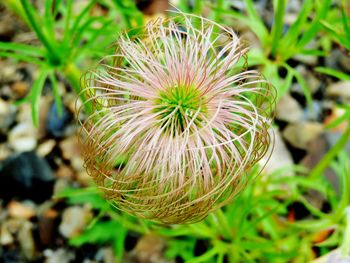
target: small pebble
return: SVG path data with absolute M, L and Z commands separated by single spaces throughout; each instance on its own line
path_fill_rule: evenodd
M 275 137 L 275 144 L 270 146 L 269 153 L 273 149 L 271 156 L 268 154 L 263 157 L 260 162 L 262 165 L 266 164 L 264 168 L 264 172 L 265 171 L 267 175 L 279 169 L 288 167 L 292 167 L 293 164 L 294 166 L 294 162 L 290 152 L 289 151 L 286 146 L 278 129 L 274 128 L 274 129 L 269 131 L 270 135 Z M 284 175 L 282 176 L 290 176 L 294 174 L 294 173 L 288 170 L 282 174 Z
M 24 123 L 19 123 L 11 130 L 8 136 L 8 141 L 11 146 L 15 151 L 20 152 L 24 152 L 34 150 L 37 144 L 36 133 L 34 128 L 32 124 Z
M 54 251 L 50 249 L 46 249 L 43 253 L 46 258 L 45 263 L 68 263 L 72 262 L 75 258 L 75 255 L 73 254 L 74 253 L 63 248 L 60 248 Z
M 280 120 L 292 123 L 298 122 L 302 120 L 303 118 L 303 111 L 299 103 L 292 97 L 288 94 L 284 95 L 279 102 L 276 107 L 276 118 Z
M 36 247 L 32 233 L 33 224 L 31 222 L 25 221 L 24 223 L 23 221 L 21 228 L 19 229 L 18 236 L 18 241 L 22 251 L 25 257 L 28 261 L 30 261 L 34 259 Z
M 23 81 L 16 81 L 18 82 L 14 82 L 11 86 L 12 91 L 15 93 L 17 99 L 18 99 L 22 98 L 26 96 L 29 90 L 28 83 Z
M 306 150 L 308 146 L 309 141 L 310 142 L 319 136 L 324 130 L 324 128 L 322 124 L 315 122 L 303 122 L 305 123 L 300 123 L 290 124 L 284 129 L 283 133 L 283 137 L 293 146 L 300 149 L 304 149 Z
M 56 144 L 56 141 L 52 139 L 51 139 L 42 143 L 38 146 L 37 151 L 36 151 L 39 156 L 44 157 L 50 153 L 52 151 Z
M 350 103 L 350 81 L 341 81 L 333 83 L 327 87 L 326 91 L 326 95 L 330 97 L 335 97 L 337 98 L 344 103 Z
M 67 238 L 71 238 L 80 234 L 85 227 L 92 216 L 90 209 L 86 207 L 74 206 L 73 207 L 69 207 L 64 210 L 62 217 L 62 221 L 60 225 L 59 226 L 59 231 L 61 235 Z
M 8 205 L 8 210 L 9 216 L 14 218 L 29 219 L 35 216 L 35 211 L 33 205 L 25 204 L 21 202 L 15 201 L 11 201 Z
M 13 236 L 7 228 L 7 224 L 2 223 L 1 225 L 0 238 L 0 245 L 2 246 L 6 246 L 12 244 L 14 242 L 14 238 Z
M 53 187 L 54 177 L 50 167 L 45 159 L 41 158 L 33 152 L 26 152 L 11 156 L 0 163 L 0 197 L 6 202 L 14 198 L 15 197 L 21 199 L 31 199 L 32 201 L 40 203 L 51 198 Z

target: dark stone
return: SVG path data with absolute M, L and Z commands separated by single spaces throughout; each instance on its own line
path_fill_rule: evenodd
M 0 198 L 7 202 L 13 198 L 24 199 L 30 199 L 35 202 L 40 203 L 50 198 L 53 192 L 54 177 L 50 167 L 44 159 L 36 155 L 35 152 L 26 152 L 13 156 L 12 156 L 0 163 Z
M 6 247 L 2 252 L 2 254 L 0 258 L 0 262 L 3 263 L 25 263 L 26 261 L 21 253 L 18 249 L 19 248 L 10 248 L 6 249 Z
M 136 245 L 140 237 L 140 235 L 139 234 L 135 232 L 129 231 L 125 239 L 124 245 L 124 249 L 127 251 L 130 251 L 135 248 Z
M 62 114 L 63 115 L 59 115 L 57 109 L 56 103 L 52 103 L 52 104 L 48 113 L 47 118 L 46 125 L 48 133 L 53 136 L 57 138 L 59 138 L 63 137 L 65 133 L 65 129 L 68 123 L 72 120 L 72 116 L 71 115 L 65 107 L 63 107 Z

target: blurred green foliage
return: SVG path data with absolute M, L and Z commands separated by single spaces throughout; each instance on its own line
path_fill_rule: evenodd
M 128 231 L 143 235 L 154 234 L 164 237 L 167 245 L 165 256 L 171 259 L 179 256 L 187 262 L 228 262 L 259 262 L 310 262 L 314 257 L 314 249 L 318 248 L 325 252 L 335 247 L 343 247 L 349 253 L 349 239 L 345 233 L 345 229 L 350 223 L 346 211 L 350 201 L 349 191 L 350 187 L 350 161 L 346 153 L 342 152 L 338 155 L 338 160 L 333 162 L 332 166 L 340 180 L 340 192 L 336 191 L 329 181 L 323 177 L 312 178 L 306 177 L 292 177 L 282 175 L 289 171 L 305 173 L 304 169 L 297 166 L 279 170 L 265 177 L 256 177 L 258 169 L 253 170 L 251 177 L 256 179 L 251 181 L 245 191 L 229 205 L 210 215 L 203 221 L 189 225 L 181 225 L 165 226 L 132 217 L 115 209 L 113 203 L 109 203 L 103 199 L 96 188 L 80 189 L 67 189 L 55 198 L 67 198 L 71 204 L 81 204 L 88 203 L 103 216 L 108 215 L 108 220 L 95 218 L 83 234 L 71 240 L 71 245 L 78 246 L 85 243 L 102 244 L 112 244 L 115 249 L 116 257 L 122 259 L 124 242 Z M 329 203 L 329 212 L 325 212 L 316 207 L 310 200 L 305 197 L 311 190 L 314 195 L 319 195 Z M 206 252 L 199 256 L 195 256 L 195 248 L 199 239 L 207 244 Z M 295 204 L 299 204 L 305 208 L 302 220 L 297 217 L 291 208 Z M 316 238 L 325 232 L 329 233 L 322 241 Z

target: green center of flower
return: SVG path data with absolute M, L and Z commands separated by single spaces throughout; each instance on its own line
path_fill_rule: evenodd
M 156 101 L 156 111 L 162 119 L 161 126 L 167 128 L 164 130 L 171 129 L 175 129 L 178 131 L 184 131 L 189 123 L 191 123 L 200 127 L 203 120 L 203 116 L 207 111 L 205 103 L 205 97 L 201 94 L 199 90 L 192 86 L 184 86 L 176 85 L 160 93 L 159 97 Z

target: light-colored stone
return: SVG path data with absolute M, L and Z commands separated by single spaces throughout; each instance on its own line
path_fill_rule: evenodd
M 139 239 L 137 244 L 133 251 L 132 250 L 132 255 L 136 262 L 152 263 L 169 262 L 165 260 L 163 256 L 163 252 L 165 247 L 165 240 L 161 237 L 154 234 L 148 234 Z
M 11 86 L 12 91 L 16 94 L 18 98 L 22 98 L 26 96 L 28 92 L 29 88 L 27 82 L 21 81 L 15 81 Z
M 36 136 L 34 127 L 30 124 L 25 122 L 24 123 L 20 123 L 15 126 L 10 132 L 8 137 L 8 141 L 10 145 L 15 151 L 22 152 L 34 150 L 37 144 L 37 139 L 34 137 Z
M 81 153 L 79 142 L 77 137 L 76 136 L 73 136 L 69 137 L 60 142 L 59 146 L 62 151 L 62 155 L 65 159 L 69 160 L 78 155 L 78 157 Z
M 64 210 L 62 217 L 62 221 L 60 225 L 59 226 L 59 231 L 63 236 L 67 238 L 71 238 L 80 234 L 81 232 L 85 227 L 88 221 L 91 219 L 92 215 L 90 209 L 87 207 L 74 206 L 68 208 Z
M 2 161 L 9 157 L 12 153 L 12 150 L 10 148 L 7 144 L 0 144 L 0 161 Z
M 115 253 L 111 247 L 104 247 L 100 249 L 99 250 L 95 256 L 95 260 L 98 262 L 111 263 L 115 263 L 117 262 L 115 257 Z
M 5 101 L 0 98 L 0 131 L 3 131 L 1 132 L 6 133 L 10 125 L 14 122 L 15 116 L 16 107 L 13 105 Z
M 284 168 L 289 168 L 293 166 L 294 164 L 292 157 L 284 142 L 278 129 L 274 128 L 269 130 L 270 136 L 275 138 L 274 139 L 275 143 L 270 145 L 269 151 L 267 152 L 271 153 L 271 155 L 267 154 L 261 159 L 259 163 L 266 166 L 264 166 L 264 171 L 267 175 L 279 169 Z M 282 174 L 288 176 L 295 174 L 291 171 L 287 169 L 286 172 Z
M 27 204 L 21 202 L 15 201 L 11 201 L 8 205 L 8 212 L 10 217 L 17 218 L 28 219 L 34 216 L 35 216 L 35 211 L 33 205 Z
M 64 165 L 60 165 L 57 170 L 56 173 L 56 175 L 58 178 L 73 179 L 73 178 L 75 174 L 71 167 L 69 166 Z
M 50 153 L 55 146 L 56 144 L 55 140 L 51 139 L 40 144 L 37 149 L 37 154 L 42 157 L 43 157 Z
M 46 258 L 45 263 L 68 263 L 74 260 L 75 259 L 75 255 L 73 253 L 62 248 L 60 248 L 54 251 L 50 249 L 46 249 L 43 253 Z
M 337 97 L 342 101 L 348 103 L 350 103 L 350 81 L 339 81 L 328 86 L 326 90 L 326 95 L 333 97 Z
M 321 134 L 323 133 L 324 129 L 323 125 L 319 123 L 315 122 L 303 122 L 305 123 L 300 123 L 290 124 L 287 126 L 283 132 L 283 137 L 293 146 L 297 148 L 304 149 L 306 150 L 310 142 Z
M 14 241 L 13 235 L 10 232 L 7 227 L 7 225 L 8 224 L 4 223 L 2 225 L 1 223 L 0 238 L 0 245 L 2 246 L 6 246 L 12 244 Z
M 33 224 L 32 223 L 28 221 L 24 221 L 18 233 L 18 240 L 22 251 L 26 259 L 29 261 L 33 260 L 33 259 L 35 255 L 35 244 L 34 239 L 32 233 Z
M 276 107 L 276 118 L 280 120 L 293 123 L 295 122 L 299 122 L 302 120 L 303 116 L 303 111 L 301 107 L 297 101 L 292 97 L 288 94 L 284 95 L 279 102 Z

